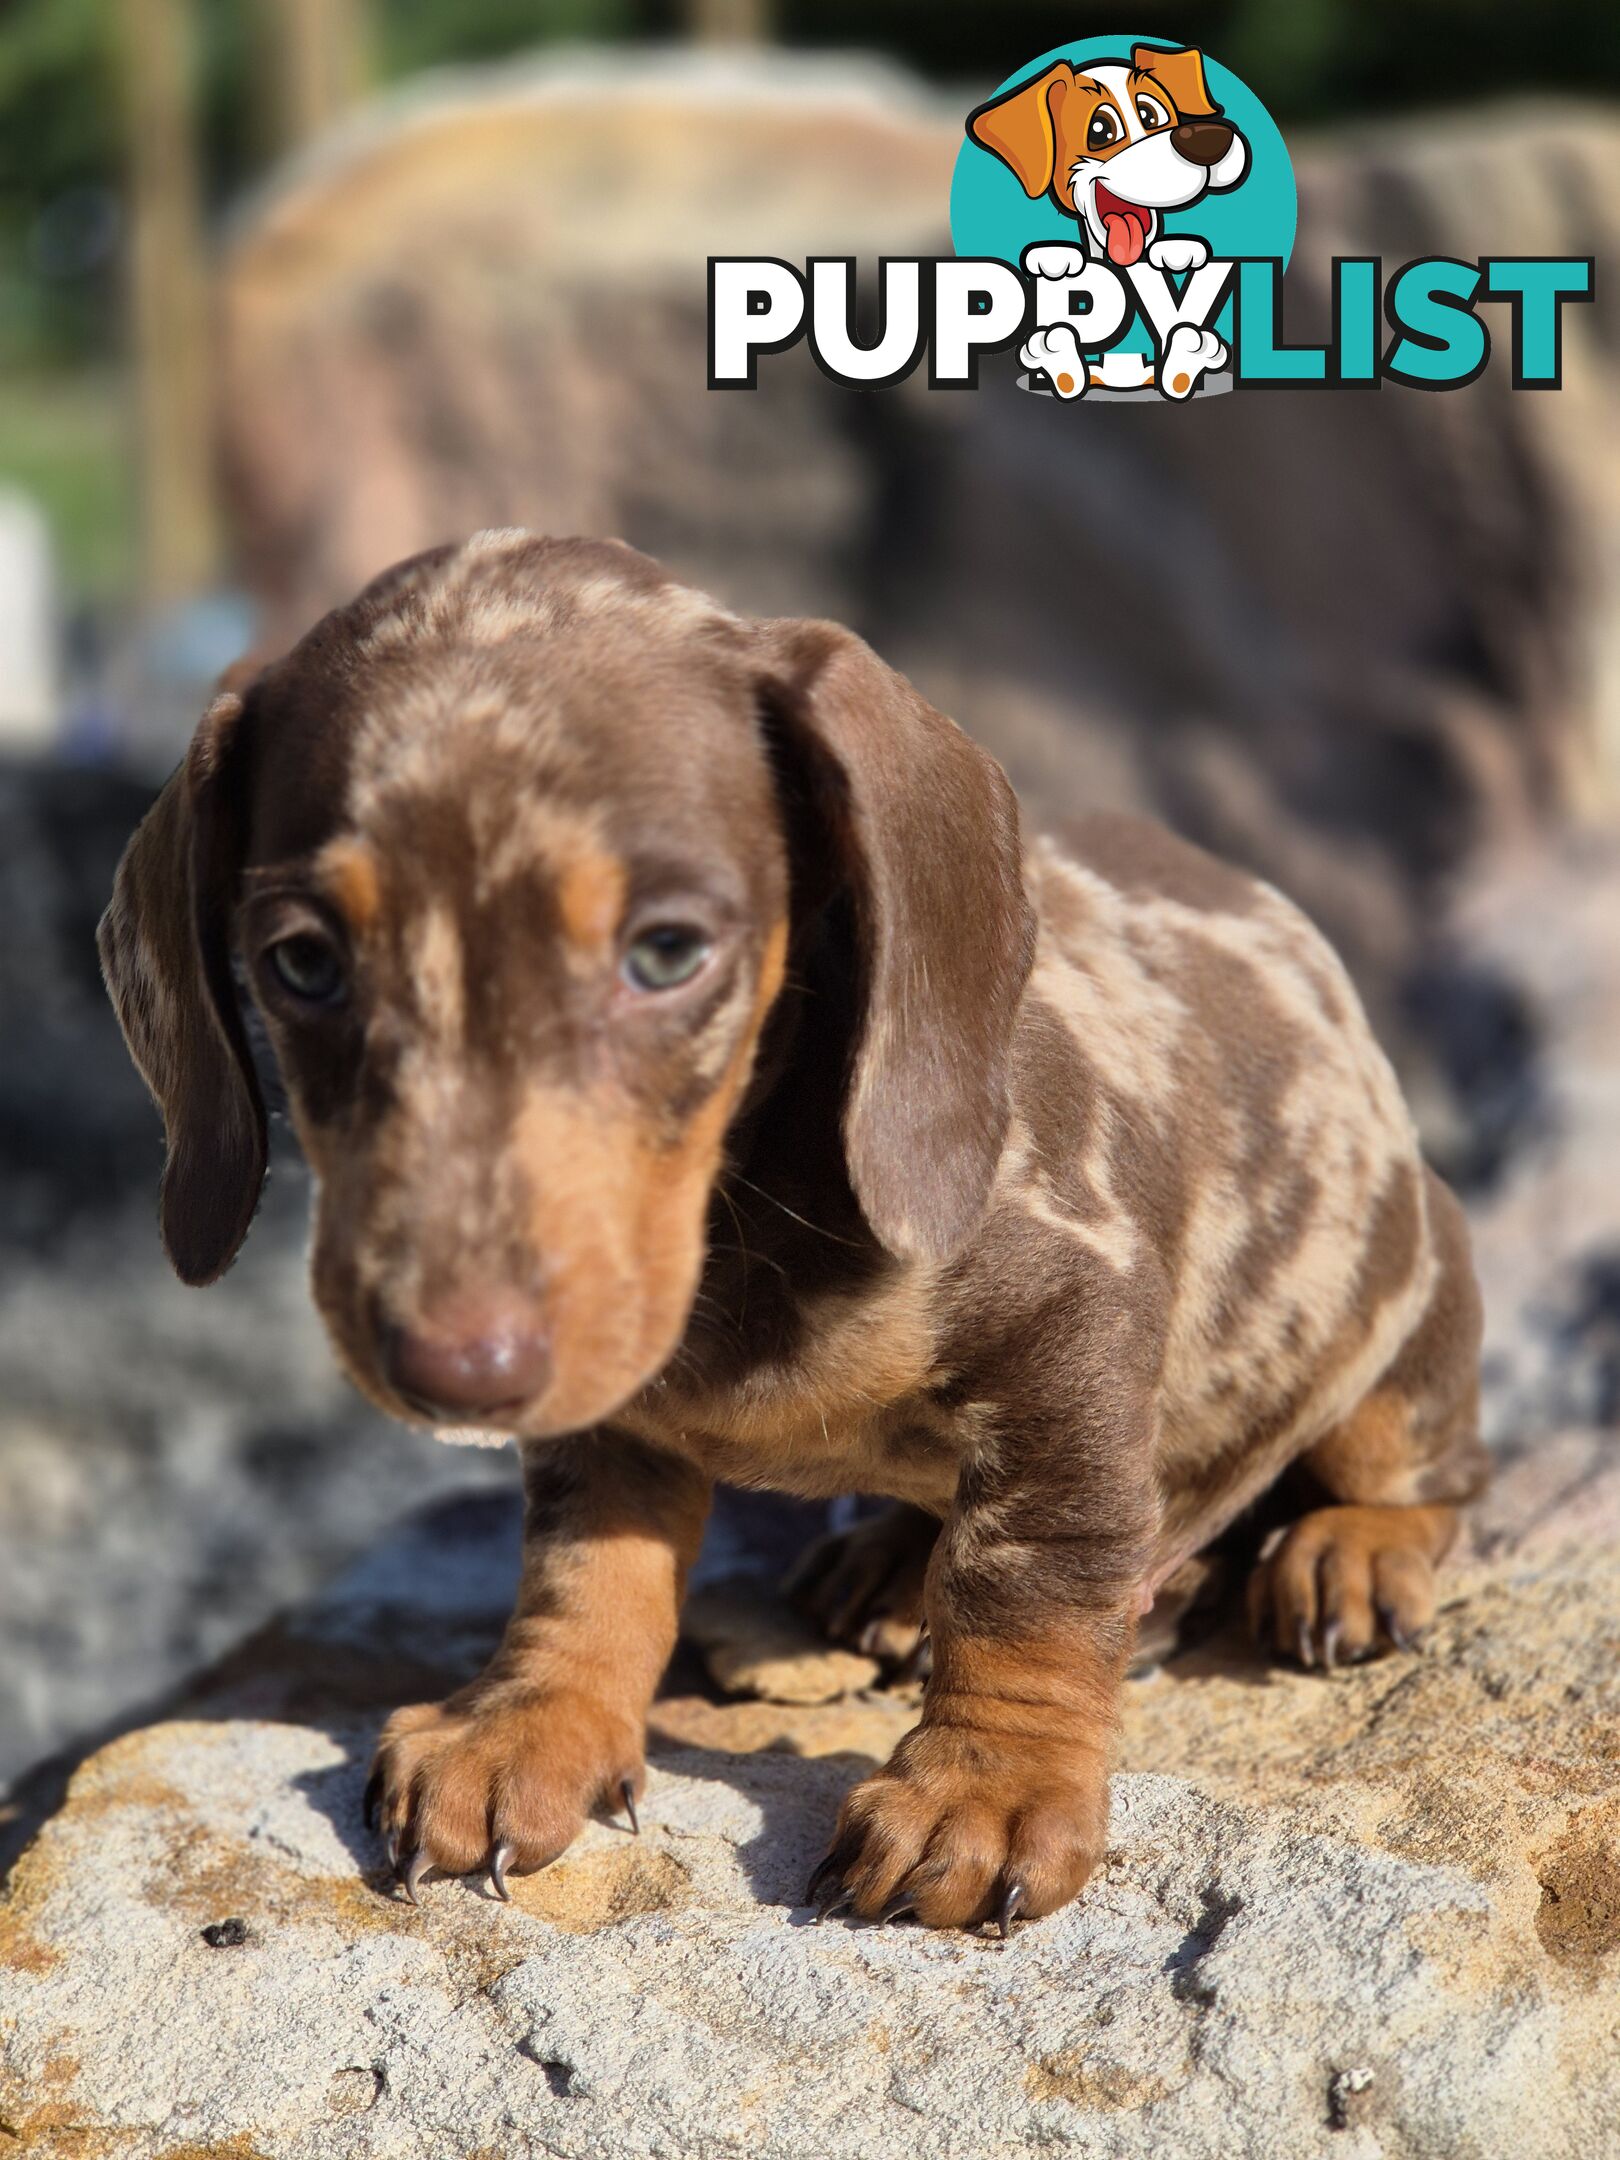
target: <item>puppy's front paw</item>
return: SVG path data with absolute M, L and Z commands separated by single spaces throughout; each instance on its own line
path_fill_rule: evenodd
M 604 1802 L 631 1815 L 643 1780 L 643 1732 L 629 1720 L 586 1695 L 560 1691 L 542 1695 L 492 1691 L 482 1698 L 476 1685 L 442 1704 L 420 1704 L 396 1711 L 382 1732 L 367 1789 L 366 1809 L 385 1835 L 390 1862 L 410 1901 L 429 1869 L 459 1875 L 487 1869 L 497 1894 L 506 1897 L 506 1871 L 538 1869 L 557 1857 L 573 1841 L 591 1810 Z
M 1074 331 L 1066 324 L 1035 331 L 1021 348 L 1020 357 L 1027 368 L 1046 373 L 1059 397 L 1068 399 L 1083 395 L 1088 383 L 1087 366 Z
M 969 1927 L 994 1918 L 1005 1936 L 1015 1918 L 1037 1918 L 1069 1902 L 1084 1885 L 1105 1846 L 1108 1783 L 1099 1756 L 1057 1740 L 1037 1740 L 923 1725 L 902 1740 L 885 1769 L 855 1787 L 844 1800 L 832 1849 L 813 1876 L 807 1895 L 821 1919 L 850 1910 L 865 1919 L 897 1920 L 912 1914 L 926 1926 Z
M 1078 277 L 1086 270 L 1087 258 L 1081 247 L 1064 243 L 1044 243 L 1028 246 L 1021 259 L 1023 268 L 1029 276 L 1056 280 Z
M 1197 269 L 1209 262 L 1209 247 L 1203 239 L 1192 235 L 1166 235 L 1153 243 L 1147 250 L 1147 260 L 1152 266 L 1164 271 L 1177 274 Z

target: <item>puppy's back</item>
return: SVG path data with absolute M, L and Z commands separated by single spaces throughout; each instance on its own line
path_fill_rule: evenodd
M 1288 1407 L 1291 1430 L 1320 1429 L 1370 1385 L 1422 1313 L 1433 1275 L 1424 1168 L 1410 1114 L 1342 963 L 1313 924 L 1276 890 L 1141 819 L 1098 814 L 1031 848 L 1027 868 L 1040 934 L 1026 1005 L 1027 1026 L 1066 1033 L 1080 1113 L 1066 1170 L 1069 1206 L 1128 1215 L 1135 1251 L 1153 1250 L 1163 1269 L 1170 1305 L 1164 1376 L 1167 1448 L 1196 1455 Z
M 1292 1133 L 1303 1135 L 1330 1119 L 1383 1138 L 1386 1149 L 1402 1157 L 1416 1153 L 1416 1137 L 1397 1083 L 1342 961 L 1310 919 L 1273 887 L 1142 818 L 1097 812 L 1031 847 L 1027 872 L 1041 930 L 1032 991 L 1053 1000 L 1126 1098 L 1153 1116 L 1174 1108 L 1181 1128 L 1216 1106 L 1248 1128 L 1232 1144 L 1268 1150 Z

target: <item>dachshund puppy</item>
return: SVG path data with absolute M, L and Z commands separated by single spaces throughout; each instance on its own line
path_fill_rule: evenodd
M 933 1661 L 920 1724 L 846 1801 L 812 1896 L 823 1907 L 958 1926 L 1048 1913 L 1078 1893 L 1104 1847 L 1110 1746 L 1121 1675 L 1154 1590 L 1297 1461 L 1323 1494 L 1262 1563 L 1253 1603 L 1285 1651 L 1328 1664 L 1406 1641 L 1432 1615 L 1435 1570 L 1484 1471 L 1475 1425 L 1480 1314 L 1460 1210 L 1423 1164 L 1396 1083 L 1333 953 L 1279 894 L 1134 819 L 1089 818 L 1066 845 L 1025 843 L 1002 771 L 852 634 L 825 622 L 744 622 L 621 545 L 491 532 L 395 568 L 204 717 L 185 761 L 128 848 L 100 937 L 111 996 L 167 1126 L 162 1233 L 185 1281 L 217 1278 L 246 1235 L 266 1165 L 265 1123 L 236 984 L 262 1012 L 316 1184 L 313 1289 L 341 1362 L 365 1395 L 400 1418 L 509 1434 L 522 1444 L 526 1555 L 516 1611 L 489 1669 L 447 1701 L 398 1711 L 381 1737 L 372 1790 L 408 1893 L 426 1872 L 543 1867 L 601 1802 L 635 1805 L 645 1727 L 715 1479 L 818 1496 L 859 1490 L 904 1502 L 897 1543 L 920 1575 Z

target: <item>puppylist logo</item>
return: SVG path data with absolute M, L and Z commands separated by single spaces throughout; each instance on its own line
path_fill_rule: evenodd
M 881 259 L 875 330 L 858 336 L 855 261 L 814 257 L 801 269 L 776 257 L 709 258 L 709 387 L 754 389 L 761 360 L 806 339 L 821 371 L 850 388 L 889 387 L 927 360 L 932 388 L 976 388 L 981 356 L 1017 349 L 1020 387 L 1055 400 L 1183 401 L 1235 389 L 1281 387 L 1453 389 L 1477 379 L 1502 343 L 1515 389 L 1555 389 L 1561 384 L 1563 305 L 1593 298 L 1593 258 L 1498 256 L 1416 259 L 1387 271 L 1378 257 L 1334 257 L 1330 264 L 1331 330 L 1322 344 L 1287 342 L 1282 285 L 1295 241 L 1296 191 L 1287 147 L 1263 103 L 1236 75 L 1197 49 L 1143 38 L 1101 37 L 1054 49 L 1018 71 L 968 115 L 949 196 L 954 257 Z

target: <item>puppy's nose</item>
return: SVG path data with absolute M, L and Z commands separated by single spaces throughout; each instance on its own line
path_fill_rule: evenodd
M 1212 119 L 1193 122 L 1181 122 L 1171 130 L 1171 142 L 1176 151 L 1192 163 L 1209 169 L 1220 162 L 1230 148 L 1235 136 L 1235 128 L 1225 120 Z
M 491 1417 L 516 1410 L 542 1392 L 551 1373 L 548 1339 L 527 1307 L 491 1303 L 442 1312 L 410 1327 L 388 1326 L 382 1332 L 382 1355 L 388 1379 L 400 1395 L 422 1411 Z

